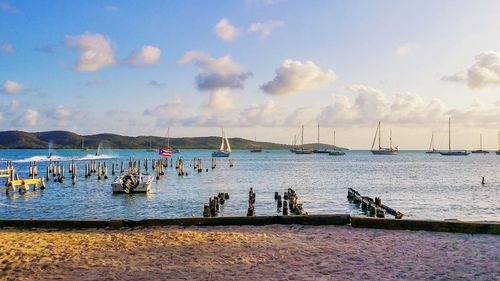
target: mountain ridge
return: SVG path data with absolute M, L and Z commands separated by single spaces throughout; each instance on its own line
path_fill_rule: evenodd
M 166 138 L 155 136 L 138 136 L 134 137 L 108 133 L 102 133 L 90 135 L 81 135 L 68 131 L 59 130 L 40 132 L 28 132 L 13 130 L 7 131 L 0 131 L 0 148 L 5 149 L 41 149 L 48 148 L 50 144 L 55 149 L 82 149 L 82 138 L 84 142 L 84 147 L 91 149 L 97 149 L 100 143 L 102 147 L 116 149 L 146 149 L 151 148 L 155 149 L 162 146 L 166 146 Z M 186 149 L 194 148 L 195 149 L 217 149 L 220 145 L 220 136 L 209 136 L 205 137 L 188 137 L 170 138 L 170 146 Z M 228 138 L 233 149 L 253 149 L 257 148 L 266 149 L 288 149 L 292 147 L 291 145 L 282 144 L 270 142 L 258 142 L 238 137 Z M 315 144 L 305 144 L 303 148 L 312 149 L 333 149 L 333 145 L 313 143 Z

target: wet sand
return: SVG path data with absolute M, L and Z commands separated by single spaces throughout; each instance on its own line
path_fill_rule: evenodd
M 326 226 L 273 225 L 267 226 L 168 227 L 115 230 L 81 230 L 65 231 L 0 229 L 0 280 L 259 280 L 488 280 L 500 280 L 500 236 L 426 232 L 422 231 L 401 231 L 352 228 L 348 226 Z

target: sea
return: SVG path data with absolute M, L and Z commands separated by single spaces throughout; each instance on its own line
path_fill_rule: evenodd
M 68 173 L 63 183 L 56 183 L 51 175 L 46 181 L 46 189 L 21 193 L 17 192 L 6 194 L 5 178 L 0 178 L 0 219 L 73 219 L 90 220 L 127 219 L 131 220 L 191 217 L 203 217 L 203 204 L 208 204 L 209 198 L 215 196 L 220 192 L 228 193 L 230 197 L 221 208 L 218 216 L 246 216 L 249 190 L 253 189 L 256 195 L 255 206 L 256 215 L 280 215 L 274 196 L 276 191 L 282 195 L 289 187 L 295 191 L 305 211 L 311 214 L 343 214 L 364 215 L 358 205 L 348 201 L 347 190 L 352 187 L 364 196 L 380 197 L 384 204 L 403 213 L 406 219 L 458 220 L 465 221 L 500 221 L 500 156 L 494 154 L 447 157 L 436 154 L 429 155 L 422 151 L 402 151 L 397 155 L 373 155 L 368 151 L 347 151 L 345 156 L 331 156 L 327 154 L 296 155 L 287 150 L 265 150 L 259 153 L 252 153 L 248 150 L 233 150 L 230 157 L 234 162 L 234 166 L 230 167 L 228 158 L 217 158 L 217 168 L 210 169 L 211 150 L 185 149 L 171 157 L 173 164 L 178 157 L 185 160 L 187 175 L 179 176 L 174 167 L 168 166 L 163 177 L 153 181 L 150 192 L 146 194 L 112 194 L 111 185 L 114 177 L 98 180 L 96 175 L 86 179 L 84 175 L 84 165 L 92 160 L 102 163 L 127 163 L 131 159 L 142 161 L 161 158 L 156 151 L 103 149 L 97 156 L 93 150 L 52 150 L 52 160 L 61 161 L 67 174 L 70 161 L 76 161 L 78 168 L 77 182 L 73 186 Z M 46 176 L 46 168 L 49 162 L 48 150 L 0 150 L 0 169 L 4 169 L 8 160 L 12 162 L 20 178 L 27 178 L 31 160 L 37 162 L 39 176 Z M 198 173 L 192 166 L 195 157 L 201 159 L 204 171 Z M 149 165 L 148 172 L 154 173 Z

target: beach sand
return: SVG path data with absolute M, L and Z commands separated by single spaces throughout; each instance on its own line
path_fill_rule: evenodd
M 323 226 L 271 225 L 265 226 L 168 227 L 113 230 L 28 230 L 6 229 L 0 230 L 0 280 L 6 280 L 320 280 L 500 280 L 500 236 L 387 230 L 352 228 L 348 226 Z

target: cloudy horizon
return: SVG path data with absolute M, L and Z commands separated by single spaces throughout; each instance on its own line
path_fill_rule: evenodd
M 310 3 L 305 1 L 263 1 L 253 0 L 208 2 L 189 1 L 177 2 L 149 1 L 147 7 L 135 2 L 91 1 L 54 1 L 49 7 L 38 1 L 0 1 L 0 130 L 22 130 L 32 132 L 51 130 L 67 130 L 82 134 L 108 133 L 163 136 L 169 126 L 173 137 L 218 135 L 222 126 L 229 136 L 290 144 L 302 125 L 306 127 L 304 139 L 307 143 L 316 142 L 318 123 L 321 128 L 321 143 L 332 143 L 333 130 L 337 131 L 337 145 L 354 149 L 369 149 L 378 121 L 382 121 L 382 134 L 386 143 L 391 130 L 394 143 L 402 149 L 427 149 L 433 131 L 437 148 L 447 148 L 448 118 L 452 119 L 452 144 L 455 149 L 479 149 L 479 134 L 483 133 L 483 149 L 498 150 L 497 133 L 500 127 L 500 40 L 498 36 L 500 4 L 495 1 L 470 2 L 466 1 L 419 1 L 414 3 L 395 1 L 326 1 Z

